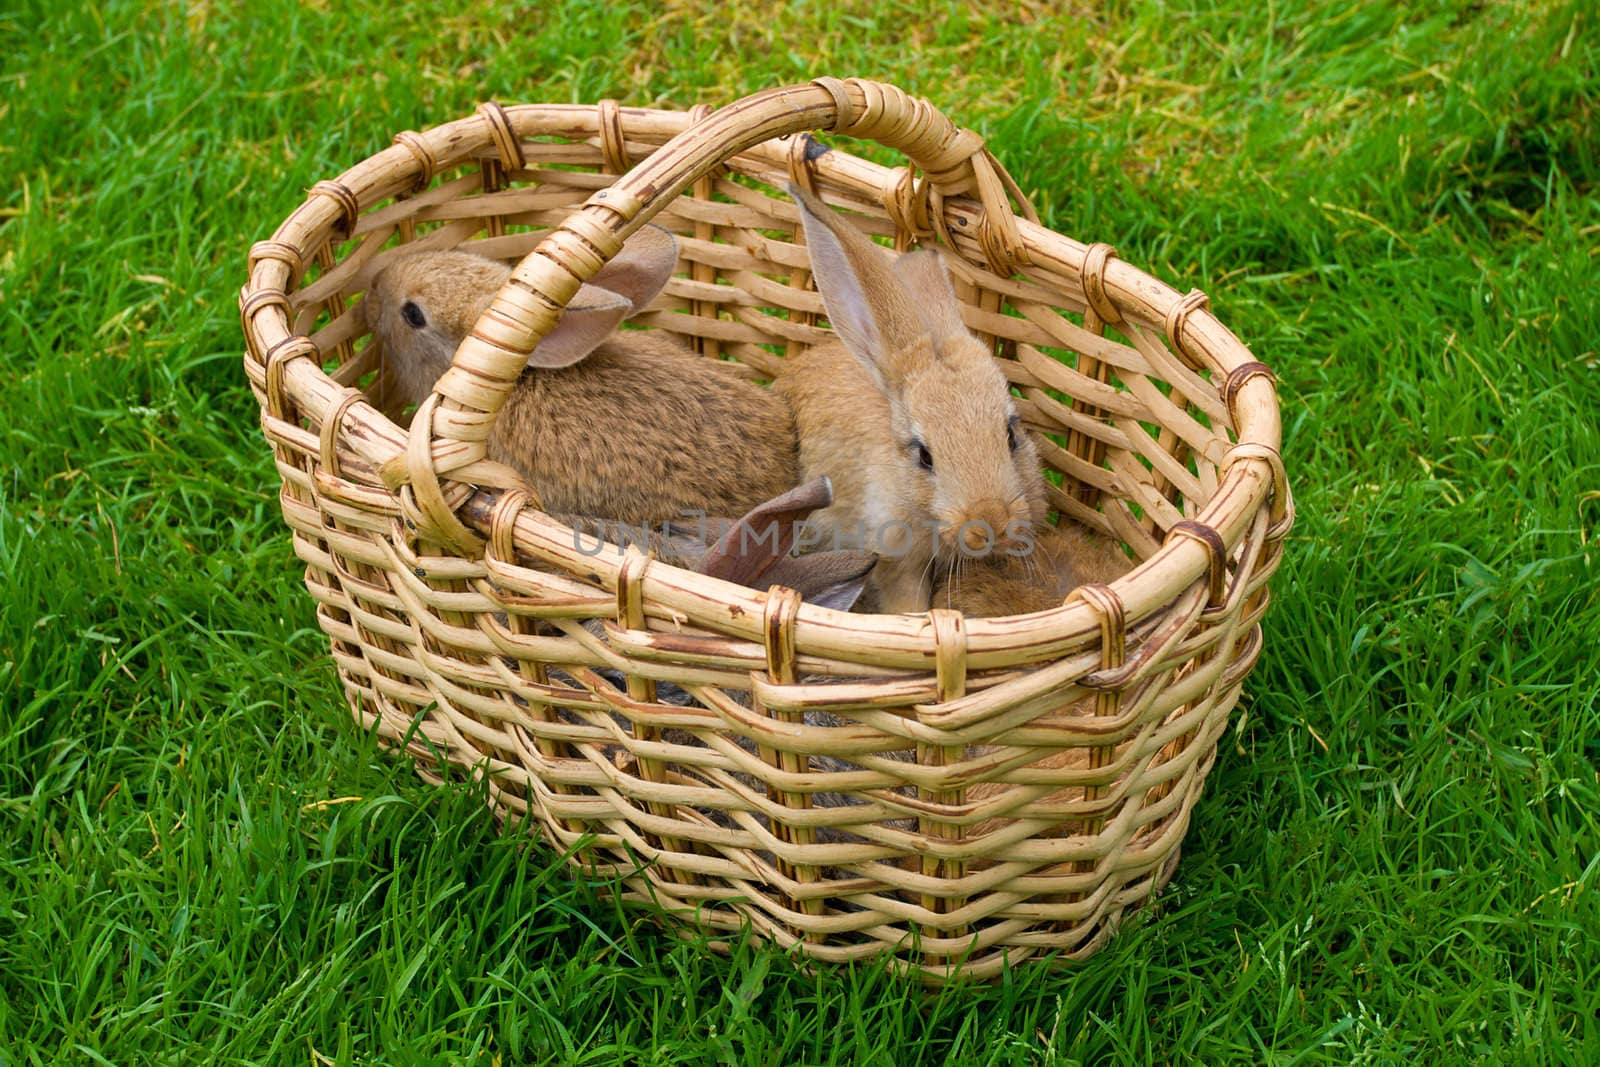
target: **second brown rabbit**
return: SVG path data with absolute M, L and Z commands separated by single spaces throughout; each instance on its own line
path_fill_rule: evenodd
M 685 514 L 739 515 L 797 485 L 796 433 L 788 407 L 774 392 L 744 380 L 717 362 L 696 355 L 658 331 L 617 331 L 622 322 L 650 304 L 669 279 L 677 262 L 677 242 L 659 227 L 645 226 L 574 296 L 556 327 L 540 342 L 500 412 L 488 440 L 489 458 L 512 466 L 530 480 L 547 512 L 604 515 L 623 523 L 652 523 L 682 518 Z M 456 350 L 511 275 L 506 264 L 468 252 L 440 251 L 402 255 L 375 276 L 364 303 L 366 320 L 382 347 L 382 400 L 393 416 L 427 398 Z

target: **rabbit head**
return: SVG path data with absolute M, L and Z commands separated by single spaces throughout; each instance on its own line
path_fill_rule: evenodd
M 511 276 L 511 269 L 497 260 L 464 251 L 424 251 L 399 256 L 374 277 L 363 305 L 367 324 L 380 342 L 393 387 L 410 404 L 421 402 L 451 363 L 455 352 Z M 579 362 L 612 334 L 622 322 L 648 305 L 665 286 L 677 262 L 677 244 L 671 233 L 649 224 L 636 232 L 590 282 L 580 286 L 556 325 L 527 358 L 530 368 L 562 368 Z
M 893 472 L 877 471 L 876 485 L 890 488 L 896 499 L 885 501 L 884 513 L 897 517 L 915 516 L 938 524 L 936 555 L 979 554 L 997 547 L 1019 547 L 1028 527 L 1044 516 L 1044 488 L 1037 453 L 1022 425 L 1005 377 L 990 352 L 965 326 L 951 279 L 938 251 L 924 250 L 893 257 L 810 194 L 792 185 L 789 190 L 799 206 L 816 285 L 836 334 L 889 405 L 894 452 L 868 458 Z

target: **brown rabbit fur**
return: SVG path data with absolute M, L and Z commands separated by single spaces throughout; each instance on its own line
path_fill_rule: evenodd
M 836 503 L 813 518 L 821 544 L 871 548 L 883 557 L 873 573 L 862 608 L 884 612 L 919 612 L 929 608 L 931 570 L 962 552 L 1017 545 L 1017 531 L 1044 517 L 1044 487 L 1036 451 L 1020 423 L 1006 381 L 990 351 L 965 328 L 949 276 L 937 251 L 920 251 L 894 258 L 805 191 L 791 187 L 803 221 L 817 287 L 839 340 L 813 348 L 791 361 L 774 386 L 792 405 L 799 434 L 802 477 L 830 476 Z
M 689 514 L 738 515 L 793 487 L 798 480 L 795 432 L 789 410 L 781 398 L 654 331 L 616 331 L 623 320 L 650 304 L 676 265 L 676 243 L 666 231 L 647 225 L 572 300 L 557 327 L 540 343 L 499 414 L 488 441 L 489 458 L 511 465 L 531 481 L 546 511 L 604 515 L 623 523 L 654 523 Z M 374 278 L 364 305 L 367 321 L 381 345 L 383 371 L 380 395 L 392 409 L 417 404 L 427 397 L 457 348 L 511 275 L 506 265 L 470 252 L 421 252 L 397 258 Z
M 980 558 L 957 557 L 936 572 L 931 606 L 958 610 L 974 618 L 1033 613 L 1060 606 L 1073 589 L 1082 584 L 1108 584 L 1132 570 L 1132 562 L 1114 543 L 1081 524 L 1063 517 L 1059 525 L 1040 524 L 1030 532 L 1031 550 L 994 551 Z

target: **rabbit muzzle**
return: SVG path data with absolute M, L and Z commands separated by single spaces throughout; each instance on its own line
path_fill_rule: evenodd
M 1013 550 L 1027 547 L 1020 535 L 1025 529 L 1028 518 L 1027 510 L 1010 507 L 1006 501 L 996 499 L 982 501 L 960 513 L 950 516 L 941 524 L 940 535 L 941 546 L 947 555 L 958 551 L 967 556 L 984 555 L 996 549 Z

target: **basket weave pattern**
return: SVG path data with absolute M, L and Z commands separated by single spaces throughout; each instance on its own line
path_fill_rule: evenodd
M 707 930 L 767 937 L 839 962 L 885 954 L 933 981 L 958 966 L 978 978 L 1047 950 L 1082 958 L 1104 943 L 1122 914 L 1167 881 L 1222 730 L 1261 648 L 1259 621 L 1292 517 L 1273 379 L 1193 292 L 1184 296 L 1115 257 L 1045 229 L 982 140 L 896 88 L 866 81 L 824 79 L 751 96 L 719 111 L 483 104 L 475 115 L 415 134 L 315 188 L 268 240 L 253 246 L 241 302 L 248 374 L 282 481 L 281 504 L 353 713 L 433 774 L 440 761 L 486 776 L 499 814 L 535 818 L 557 847 Z M 812 188 L 872 235 L 946 246 L 969 326 L 993 345 L 1051 476 L 1050 508 L 1128 545 L 1139 566 L 1113 585 L 1081 587 L 1056 610 L 1005 619 L 841 614 L 804 604 L 790 589 L 748 590 L 608 545 L 595 554 L 539 509 L 536 488 L 485 456 L 485 436 L 530 351 L 577 289 L 648 219 L 678 235 L 681 271 L 640 322 L 768 380 L 789 356 L 828 337 L 786 180 Z M 461 246 L 520 264 L 434 391 L 404 426 L 385 414 L 375 345 L 367 344 L 358 299 L 374 272 L 402 251 Z M 880 141 L 914 163 L 889 169 L 814 142 L 811 129 Z

